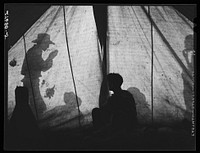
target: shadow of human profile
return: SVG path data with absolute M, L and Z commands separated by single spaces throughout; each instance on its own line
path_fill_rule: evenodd
M 145 123 L 149 121 L 150 121 L 151 115 L 151 111 L 149 107 L 149 104 L 147 103 L 145 95 L 137 88 L 135 87 L 131 87 L 127 89 L 133 96 L 136 104 L 137 115 L 139 123 L 140 122 Z
M 40 93 L 39 83 L 41 75 L 41 72 L 44 72 L 48 70 L 52 67 L 53 63 L 53 59 L 57 56 L 58 51 L 56 50 L 51 52 L 46 60 L 43 60 L 42 56 L 43 52 L 47 51 L 47 48 L 48 50 L 50 44 L 55 44 L 50 39 L 50 35 L 45 33 L 39 33 L 36 39 L 31 42 L 36 43 L 26 52 L 21 71 L 21 74 L 25 76 L 24 77 L 21 81 L 23 82 L 23 86 L 28 88 L 30 97 L 30 105 L 33 110 L 37 110 L 38 115 L 42 114 L 46 109 L 46 106 L 44 102 Z M 36 103 L 36 107 L 35 109 L 34 102 Z M 35 111 L 32 112 L 36 113 Z
M 186 109 L 184 116 L 185 116 L 185 119 L 187 119 L 191 120 L 192 104 L 193 88 L 192 86 L 193 78 L 191 79 L 190 75 L 193 77 L 194 70 L 194 47 L 193 42 L 194 42 L 193 38 L 193 34 L 192 36 L 191 34 L 186 36 L 184 42 L 185 48 L 182 52 L 186 62 L 187 66 L 187 71 L 189 72 L 190 76 L 186 73 L 185 70 L 182 71 L 183 85 L 184 86 L 183 93 Z
M 74 120 L 77 124 L 77 119 L 82 115 L 80 111 L 80 113 L 79 115 L 78 107 L 81 105 L 82 101 L 79 97 L 75 97 L 77 96 L 72 92 L 65 92 L 63 96 L 63 99 L 65 103 L 65 105 L 57 106 L 50 110 L 45 112 L 40 122 L 46 127 L 46 126 L 50 126 L 50 128 L 55 128 L 63 126 L 68 123 L 70 122 L 71 124 Z M 77 102 L 78 99 L 78 104 Z

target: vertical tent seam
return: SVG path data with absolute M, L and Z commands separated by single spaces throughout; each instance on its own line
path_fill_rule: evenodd
M 104 52 L 105 55 L 106 53 L 105 61 L 106 71 L 106 75 L 109 74 L 109 68 L 110 70 L 109 63 L 109 55 L 108 48 L 109 50 L 108 45 L 108 41 L 109 41 L 107 36 L 107 32 L 109 27 L 108 26 L 109 23 L 107 22 L 109 22 L 108 17 L 108 6 L 106 6 L 106 21 L 107 25 L 106 23 L 106 29 L 105 34 L 106 32 L 105 37 L 105 46 L 103 46 Z
M 153 51 L 154 53 L 153 44 L 153 28 L 152 21 L 150 15 L 151 17 L 150 6 L 148 6 L 148 14 L 150 19 L 151 29 L 151 50 L 152 48 L 151 57 L 151 99 L 152 113 L 152 124 L 153 122 L 153 117 L 154 113 L 153 110 L 154 112 L 153 105 Z
M 69 59 L 70 66 L 72 77 L 74 87 L 76 98 L 78 108 L 79 118 L 79 127 L 81 127 L 80 118 L 80 110 L 78 102 L 77 92 L 76 87 L 74 76 L 72 66 L 72 61 L 71 60 L 69 48 L 67 34 L 66 22 L 65 13 L 65 6 L 63 6 L 64 19 L 64 23 L 65 35 L 66 40 L 67 48 Z

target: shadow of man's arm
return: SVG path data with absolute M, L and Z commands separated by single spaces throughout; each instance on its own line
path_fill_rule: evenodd
M 52 67 L 53 63 L 53 59 L 57 56 L 58 50 L 54 50 L 56 51 L 52 51 L 49 55 L 48 57 L 45 61 L 44 60 L 41 68 L 41 72 L 42 70 L 44 72 L 48 70 Z

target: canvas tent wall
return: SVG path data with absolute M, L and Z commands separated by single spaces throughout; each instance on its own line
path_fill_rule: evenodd
M 41 72 L 41 75 L 39 84 L 33 84 L 33 91 L 36 96 L 32 97 L 32 91 L 31 87 L 29 87 L 32 107 L 35 114 L 34 102 L 34 98 L 37 106 L 41 102 L 39 97 L 40 95 L 36 95 L 39 85 L 39 88 L 42 99 L 46 106 L 46 109 L 43 115 L 39 113 L 39 120 L 43 120 L 42 124 L 48 122 L 45 117 L 51 114 L 60 117 L 56 117 L 49 124 L 53 126 L 73 118 L 78 115 L 77 107 L 70 110 L 71 105 L 76 104 L 75 92 L 69 58 L 68 51 L 69 49 L 74 78 L 75 80 L 78 98 L 81 102 L 80 111 L 86 115 L 90 113 L 91 109 L 98 106 L 98 95 L 101 82 L 101 77 L 99 51 L 95 23 L 93 13 L 92 6 L 65 6 L 65 12 L 66 26 L 67 30 L 68 48 L 67 46 L 64 22 L 64 14 L 62 6 L 52 6 L 24 35 L 25 39 L 21 38 L 13 48 L 8 52 L 8 63 L 15 58 L 17 62 L 17 65 L 13 67 L 9 65 L 8 72 L 8 100 L 9 114 L 11 114 L 15 104 L 15 98 L 14 91 L 16 86 L 23 85 L 21 81 L 24 77 L 21 73 L 22 65 L 25 58 L 25 44 L 28 51 L 33 45 L 32 41 L 35 40 L 40 33 L 48 33 L 51 39 L 56 45 L 50 45 L 50 49 L 42 54 L 42 58 L 45 60 L 51 51 L 58 50 L 58 54 L 53 60 L 53 67 L 45 72 Z M 48 91 L 54 91 L 51 96 L 48 97 Z M 78 124 L 77 120 L 74 124 Z M 84 122 L 88 121 L 86 118 Z
M 102 55 L 92 6 L 52 6 L 41 17 L 8 52 L 8 115 L 10 117 L 15 106 L 15 91 L 16 86 L 20 86 L 24 77 L 21 73 L 22 66 L 25 59 L 25 53 L 34 45 L 32 41 L 38 37 L 38 34 L 45 33 L 50 35 L 50 39 L 56 44 L 50 46 L 47 52 L 43 52 L 42 57 L 44 61 L 53 50 L 59 50 L 57 55 L 53 60 L 53 66 L 45 72 L 41 71 L 41 77 L 38 77 L 36 82 L 32 77 L 32 84 L 29 88 L 30 94 L 30 104 L 35 115 L 39 118 L 38 123 L 43 128 L 49 127 L 56 128 L 75 127 L 79 126 L 78 118 L 80 119 L 82 126 L 91 123 L 91 110 L 95 107 L 99 107 L 99 97 L 101 85 L 103 79 L 102 70 Z M 151 93 L 153 88 L 153 110 L 154 120 L 165 122 L 184 119 L 186 112 L 192 113 L 190 106 L 186 105 L 184 92 L 185 88 L 190 91 L 191 81 L 190 73 L 184 73 L 184 80 L 182 76 L 183 72 L 187 72 L 187 64 L 182 52 L 184 49 L 184 40 L 187 35 L 193 34 L 192 27 L 192 23 L 172 8 L 167 6 L 153 6 L 149 7 L 137 6 L 108 6 L 108 25 L 106 50 L 108 67 L 108 72 L 120 73 L 124 77 L 123 89 L 127 89 L 134 95 L 137 105 L 138 117 L 141 122 L 151 122 L 152 107 Z M 151 23 L 153 26 L 153 53 L 154 57 L 153 66 L 153 78 L 151 76 L 151 66 L 152 60 L 151 56 L 152 50 L 152 36 Z M 39 108 L 42 102 L 46 107 L 42 113 L 35 113 Z M 15 66 L 9 64 L 14 58 L 17 62 Z M 151 13 L 152 23 L 148 15 L 149 11 Z M 188 80 L 188 84 L 184 85 L 185 78 Z M 80 104 L 79 108 L 76 104 L 77 99 Z M 34 63 L 40 63 L 36 59 Z M 153 79 L 153 86 L 151 83 L 151 79 Z M 77 117 L 81 114 L 81 118 Z M 36 107 L 34 106 L 35 101 Z
M 108 34 L 109 41 L 108 46 L 109 72 L 118 72 L 123 76 L 124 80 L 123 88 L 128 90 L 133 93 L 137 101 L 136 100 L 140 121 L 146 122 L 151 121 L 152 103 L 153 105 L 153 117 L 155 121 L 168 122 L 183 119 L 187 111 L 190 114 L 192 110 L 191 107 L 192 102 L 190 97 L 186 99 L 184 94 L 184 90 L 191 90 L 192 82 L 191 78 L 192 74 L 188 73 L 188 66 L 182 52 L 185 48 L 185 37 L 189 35 L 193 35 L 192 23 L 171 7 L 165 6 L 152 6 L 148 7 L 138 6 L 115 6 L 109 7 L 108 11 Z M 153 62 L 152 59 L 152 41 L 153 43 Z M 184 85 L 184 81 L 189 82 L 187 85 Z M 182 77 L 183 73 L 185 74 L 185 78 Z M 153 102 L 152 99 L 152 89 L 153 91 Z M 151 25 L 152 23 L 153 30 L 151 30 Z M 152 78 L 154 82 L 150 82 Z M 192 118 L 187 116 L 189 120 Z M 189 96 L 192 96 L 191 91 Z M 153 63 L 153 70 L 151 66 Z

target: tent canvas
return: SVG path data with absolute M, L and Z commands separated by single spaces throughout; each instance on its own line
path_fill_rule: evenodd
M 131 92 L 135 98 L 139 121 L 142 123 L 147 123 L 151 122 L 153 110 L 153 118 L 155 122 L 171 122 L 187 118 L 191 121 L 192 105 L 192 75 L 188 67 L 187 61 L 183 55 L 183 51 L 187 49 L 185 39 L 189 35 L 193 35 L 193 24 L 186 18 L 171 7 L 167 6 L 108 6 L 107 38 L 106 43 L 107 67 L 108 72 L 120 73 L 124 79 L 122 88 Z M 68 127 L 77 127 L 80 125 L 86 125 L 91 123 L 91 110 L 95 107 L 99 107 L 99 97 L 103 76 L 102 68 L 103 54 L 97 32 L 96 23 L 92 6 L 51 6 L 8 52 L 8 116 L 11 117 L 15 104 L 15 87 L 23 85 L 22 81 L 24 77 L 21 73 L 23 63 L 26 61 L 25 53 L 34 45 L 32 41 L 38 37 L 38 34 L 45 33 L 49 35 L 51 40 L 56 45 L 50 45 L 49 49 L 41 55 L 43 60 L 46 60 L 49 54 L 56 49 L 58 53 L 53 60 L 53 64 L 51 68 L 45 71 L 40 70 L 41 76 L 36 79 L 30 78 L 26 80 L 29 84 L 30 100 L 30 105 L 35 116 L 38 116 L 38 122 L 41 128 L 53 128 L 60 129 Z M 41 104 L 45 105 L 45 109 L 39 112 Z M 29 63 L 35 58 L 30 56 L 27 63 Z M 9 63 L 14 60 L 17 62 L 14 66 Z M 153 40 L 153 63 L 152 61 L 152 39 Z M 152 105 L 152 90 L 153 92 L 153 108 Z M 39 63 L 36 58 L 33 63 Z M 80 106 L 76 106 L 78 101 Z M 150 17 L 147 15 L 150 11 Z M 151 66 L 152 62 L 153 64 L 153 70 Z M 31 73 L 34 68 L 30 69 Z M 34 106 L 35 101 L 36 107 Z
M 153 92 L 153 116 L 156 121 L 161 120 L 161 122 L 179 120 L 185 117 L 185 111 L 191 112 L 191 106 L 192 102 L 190 98 L 188 103 L 188 96 L 186 99 L 183 91 L 189 88 L 191 89 L 192 83 L 190 76 L 185 74 L 188 68 L 187 64 L 182 52 L 185 50 L 185 37 L 188 35 L 193 34 L 192 23 L 177 12 L 173 8 L 166 6 L 152 6 L 148 7 L 134 6 L 123 6 L 119 7 L 109 7 L 109 41 L 108 45 L 109 67 L 109 72 L 117 72 L 121 74 L 125 80 L 122 87 L 132 92 L 137 99 L 138 109 L 141 106 L 149 106 L 144 110 L 138 110 L 139 116 L 138 116 L 141 121 L 145 121 L 150 120 L 152 104 L 151 99 L 151 89 Z M 151 73 L 152 52 L 152 42 L 150 18 L 148 16 L 148 11 L 150 11 L 153 24 L 153 72 Z M 183 72 L 188 78 L 182 78 Z M 153 86 L 151 81 L 152 73 L 153 73 Z M 185 86 L 184 81 L 189 83 Z M 151 84 L 153 88 L 151 88 Z M 142 99 L 140 95 L 142 95 Z
M 15 58 L 18 64 L 14 67 L 9 65 L 8 76 L 8 104 L 10 109 L 14 109 L 14 91 L 16 86 L 23 85 L 21 81 L 23 79 L 23 75 L 21 75 L 21 69 L 25 55 L 25 44 L 28 51 L 33 45 L 32 41 L 36 39 L 38 34 L 43 33 L 48 33 L 51 39 L 56 45 L 50 45 L 50 49 L 42 54 L 42 58 L 46 59 L 49 53 L 54 50 L 58 50 L 58 54 L 53 60 L 53 67 L 45 72 L 41 72 L 41 76 L 39 79 L 39 85 L 33 81 L 33 89 L 35 96 L 36 106 L 40 103 L 44 102 L 46 106 L 45 115 L 38 114 L 39 121 L 45 119 L 44 123 L 48 122 L 45 117 L 52 114 L 59 116 L 57 121 L 57 117 L 52 120 L 49 124 L 57 125 L 60 122 L 66 121 L 78 115 L 76 104 L 75 92 L 73 84 L 72 75 L 70 68 L 69 58 L 66 41 L 64 26 L 64 15 L 62 6 L 53 6 L 30 28 L 24 36 L 25 40 L 22 37 L 13 48 L 8 53 L 9 61 Z M 80 99 L 80 111 L 86 114 L 90 113 L 91 109 L 98 106 L 98 97 L 101 80 L 100 64 L 99 51 L 95 25 L 91 6 L 70 6 L 65 8 L 67 25 L 66 23 L 67 30 L 69 50 L 72 63 L 72 67 L 75 80 L 78 98 Z M 34 102 L 32 95 L 32 89 L 29 87 L 33 112 L 35 113 Z M 55 92 L 49 95 L 47 91 L 53 91 Z M 77 120 L 74 124 L 78 124 Z M 40 91 L 38 91 L 38 85 Z M 35 62 L 40 62 L 36 60 Z M 42 100 L 40 97 L 41 94 Z M 40 99 L 40 102 L 37 100 Z M 86 122 L 86 118 L 84 122 Z

